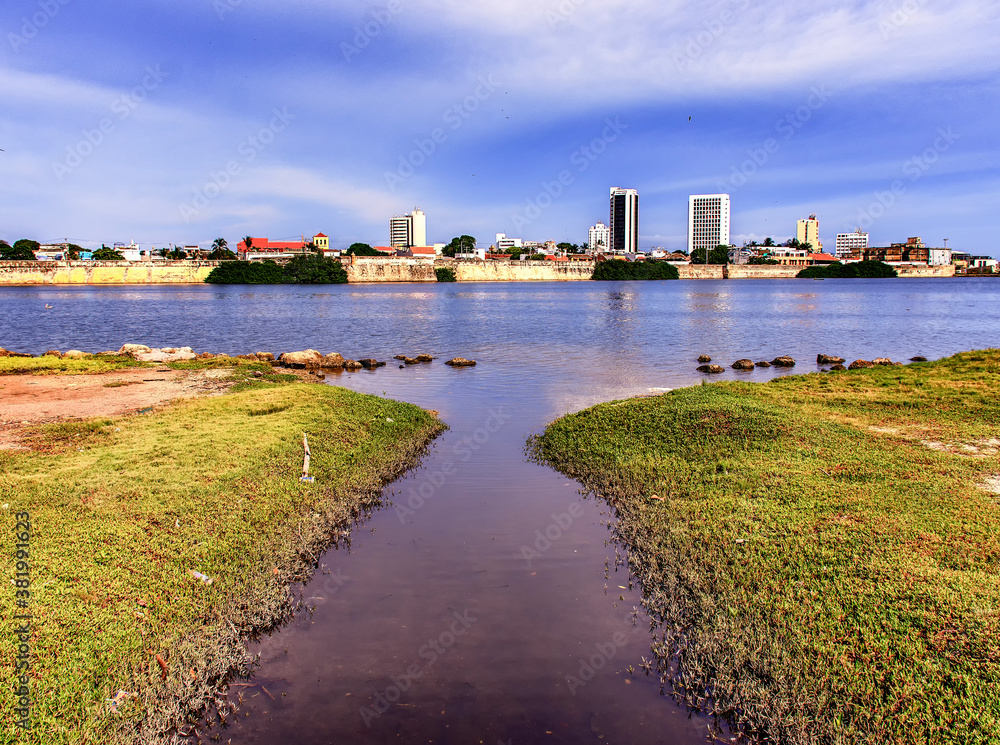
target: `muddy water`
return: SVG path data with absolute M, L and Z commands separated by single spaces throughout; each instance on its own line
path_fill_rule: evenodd
M 222 738 L 233 743 L 425 742 L 446 743 L 703 743 L 708 726 L 659 695 L 659 681 L 642 673 L 642 657 L 649 657 L 650 636 L 645 615 L 632 613 L 639 600 L 623 569 L 616 569 L 615 546 L 608 546 L 607 514 L 599 502 L 581 497 L 576 483 L 523 458 L 524 439 L 548 420 L 597 396 L 574 385 L 551 390 L 530 380 L 499 376 L 483 367 L 453 370 L 437 362 L 429 365 L 339 376 L 336 382 L 358 390 L 389 395 L 439 410 L 452 429 L 440 438 L 420 469 L 385 491 L 392 503 L 355 531 L 350 551 L 332 550 L 322 560 L 324 570 L 302 593 L 314 609 L 256 647 L 263 662 L 254 681 L 266 687 L 238 689 L 249 703 Z

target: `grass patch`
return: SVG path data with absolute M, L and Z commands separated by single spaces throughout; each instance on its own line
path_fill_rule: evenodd
M 94 374 L 111 372 L 125 368 L 140 367 L 146 364 L 125 356 L 111 355 L 91 355 L 80 359 L 64 359 L 53 356 L 27 357 L 0 357 L 0 375 L 35 374 Z
M 747 735 L 784 743 L 886 742 L 988 743 L 1000 738 L 1000 499 L 980 486 L 997 473 L 996 449 L 987 447 L 1000 421 L 1000 350 L 964 353 L 939 362 L 775 379 L 767 384 L 728 382 L 675 391 L 661 397 L 604 404 L 556 421 L 531 443 L 535 455 L 611 501 L 617 513 L 615 536 L 629 548 L 629 565 L 644 587 L 644 603 L 658 625 L 654 649 L 662 683 L 690 705 L 726 718 Z M 950 450 L 928 448 L 929 440 L 944 443 Z
M 38 427 L 34 442 L 42 450 L 0 452 L 0 502 L 7 527 L 0 542 L 4 556 L 14 556 L 14 514 L 23 510 L 31 514 L 32 713 L 31 743 L 119 743 L 172 741 L 184 715 L 206 704 L 222 680 L 245 666 L 245 638 L 280 623 L 290 610 L 288 584 L 308 578 L 320 551 L 365 508 L 378 504 L 381 485 L 411 466 L 443 425 L 419 407 L 321 385 L 281 385 L 283 375 L 246 383 L 255 389 L 178 403 L 149 415 Z M 0 676 L 14 680 L 15 635 L 0 635 Z M 314 484 L 300 483 L 303 432 L 308 432 Z M 3 734 L 13 736 L 15 697 L 0 697 Z M 138 694 L 113 714 L 104 702 L 120 689 Z M 0 604 L 4 619 L 16 614 L 13 592 L 4 592 Z M 189 574 L 194 569 L 214 579 L 209 586 Z M 164 679 L 155 655 L 162 656 L 168 669 Z

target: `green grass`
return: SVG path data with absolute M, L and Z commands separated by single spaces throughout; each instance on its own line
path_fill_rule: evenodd
M 31 612 L 35 615 L 32 650 L 33 735 L 22 741 L 36 743 L 151 742 L 178 724 L 177 717 L 202 706 L 225 677 L 241 667 L 245 634 L 267 629 L 282 620 L 289 610 L 287 584 L 307 578 L 321 549 L 363 509 L 377 504 L 380 486 L 410 466 L 443 425 L 418 407 L 320 385 L 282 385 L 285 375 L 246 383 L 242 392 L 179 403 L 147 415 L 39 427 L 31 440 L 36 450 L 0 452 L 0 502 L 5 525 L 0 545 L 12 568 L 15 512 L 31 514 Z M 14 634 L 0 634 L 0 680 L 13 681 Z M 9 693 L 0 698 L 0 731 L 5 742 L 14 737 L 14 697 Z M 303 432 L 308 432 L 314 485 L 300 482 Z M 103 701 L 121 689 L 138 695 L 113 715 Z M 0 599 L 4 619 L 16 613 L 12 591 Z M 189 575 L 195 569 L 215 579 L 206 586 Z M 168 677 L 162 681 L 156 653 L 167 661 Z
M 79 359 L 63 359 L 54 356 L 24 357 L 0 357 L 0 375 L 31 374 L 91 374 L 104 373 L 131 367 L 140 367 L 146 364 L 124 356 L 110 355 L 92 355 Z
M 596 491 L 615 505 L 617 537 L 629 548 L 629 563 L 644 588 L 644 602 L 656 622 L 656 658 L 663 683 L 688 704 L 730 720 L 744 733 L 786 743 L 986 743 L 1000 740 L 1000 497 L 979 487 L 1000 471 L 996 447 L 1000 438 L 1000 350 L 966 353 L 934 363 L 782 378 L 764 384 L 722 383 L 675 391 L 661 397 L 604 404 L 556 421 L 531 445 L 537 456 Z

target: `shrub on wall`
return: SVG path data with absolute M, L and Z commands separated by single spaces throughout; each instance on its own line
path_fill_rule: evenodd
M 825 265 L 819 265 L 808 267 L 797 274 L 796 278 L 812 278 L 816 279 L 839 278 L 893 278 L 898 276 L 897 271 L 888 264 L 878 261 L 863 261 L 854 263 L 844 264 L 837 262 Z
M 455 270 L 450 267 L 438 267 L 434 270 L 438 282 L 453 282 L 457 281 Z
M 630 262 L 617 259 L 600 262 L 596 265 L 591 279 L 595 280 L 610 281 L 635 280 L 664 280 L 679 279 L 679 273 L 677 268 L 668 262 L 648 260 L 640 262 Z

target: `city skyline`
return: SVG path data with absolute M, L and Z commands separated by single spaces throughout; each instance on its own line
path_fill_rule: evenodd
M 219 0 L 197 4 L 154 4 L 130 10 L 101 0 L 88 4 L 13 2 L 0 11 L 0 92 L 6 105 L 0 115 L 0 239 L 89 242 L 187 243 L 248 234 L 292 235 L 323 229 L 338 240 L 369 242 L 384 234 L 386 217 L 416 203 L 435 216 L 434 239 L 505 233 L 581 243 L 588 227 L 605 214 L 600 195 L 609 184 L 626 184 L 644 195 L 639 248 L 686 246 L 684 200 L 689 194 L 727 192 L 741 205 L 733 214 L 732 241 L 793 237 L 796 219 L 821 214 L 826 240 L 861 227 L 876 246 L 914 235 L 972 252 L 997 255 L 998 248 L 977 243 L 1000 226 L 994 206 L 1000 193 L 1000 154 L 987 112 L 995 102 L 993 38 L 1000 27 L 996 5 L 984 2 L 905 6 L 778 3 L 765 12 L 742 0 L 706 5 L 633 3 L 626 19 L 609 7 L 570 1 L 540 6 L 519 1 L 498 7 L 445 0 L 332 8 L 313 1 L 289 6 L 266 0 Z M 933 47 L 936 54 L 913 58 L 913 48 Z M 808 43 L 794 31 L 811 28 Z M 595 40 L 592 28 L 610 29 Z

